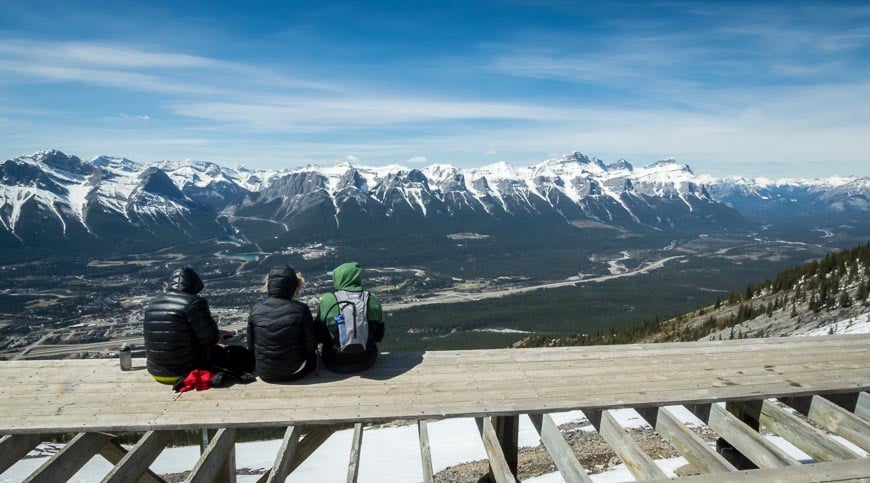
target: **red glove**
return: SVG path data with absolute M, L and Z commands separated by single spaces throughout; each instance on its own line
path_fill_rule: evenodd
M 196 390 L 199 391 L 207 390 L 211 387 L 212 375 L 210 371 L 203 369 L 199 370 L 199 378 L 196 384 Z
M 195 389 L 197 387 L 197 383 L 199 379 L 199 370 L 193 370 L 184 378 L 183 383 L 177 392 L 182 393 L 191 390 Z

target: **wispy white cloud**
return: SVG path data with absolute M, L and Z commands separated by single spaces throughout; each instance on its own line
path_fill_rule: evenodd
M 405 160 L 406 163 L 413 164 L 423 164 L 427 163 L 428 159 L 424 156 L 417 155 L 409 158 Z
M 167 106 L 175 114 L 229 124 L 261 132 L 312 131 L 334 131 L 338 129 L 417 122 L 476 120 L 511 120 L 546 121 L 570 119 L 576 111 L 559 107 L 528 103 L 492 102 L 456 99 L 405 97 L 398 95 L 391 97 L 372 97 L 364 94 L 360 96 L 330 97 L 279 97 L 250 101 L 241 99 L 235 102 L 198 102 L 172 103 Z
M 108 43 L 50 42 L 5 39 L 0 44 L 0 67 L 7 75 L 0 75 L 0 83 L 5 78 L 7 83 L 11 74 L 44 82 L 73 82 L 128 90 L 197 96 L 211 96 L 240 95 L 253 90 L 317 90 L 334 91 L 335 87 L 326 83 L 286 75 L 263 67 L 202 56 L 133 47 Z
M 150 120 L 151 118 L 149 115 L 145 114 L 140 114 L 132 115 L 122 112 L 119 116 L 124 119 Z

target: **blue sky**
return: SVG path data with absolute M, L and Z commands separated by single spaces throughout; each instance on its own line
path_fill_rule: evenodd
M 0 1 L 0 157 L 6 159 L 49 146 L 87 158 L 104 153 L 143 161 L 189 158 L 273 168 L 351 160 L 366 164 L 449 163 L 470 168 L 502 160 L 524 166 L 574 149 L 610 161 L 623 157 L 639 165 L 672 156 L 705 174 L 763 176 L 870 175 L 870 5 L 863 3 L 623 2 L 513 1 L 491 2 L 108 2 Z

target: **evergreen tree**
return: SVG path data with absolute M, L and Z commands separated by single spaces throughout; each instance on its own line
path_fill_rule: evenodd
M 847 291 L 845 290 L 844 290 L 841 295 L 839 302 L 840 307 L 847 308 L 845 307 L 850 307 L 852 304 L 852 300 Z
M 813 293 L 809 301 L 808 308 L 815 313 L 819 312 L 821 307 L 820 306 L 819 302 L 816 297 L 815 293 Z

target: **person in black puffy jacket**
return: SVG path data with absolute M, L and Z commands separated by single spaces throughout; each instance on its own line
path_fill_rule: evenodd
M 187 267 L 173 271 L 166 292 L 159 295 L 151 301 L 144 313 L 144 336 L 148 371 L 159 383 L 172 384 L 192 370 L 209 367 L 212 360 L 212 352 L 221 338 L 231 333 L 219 330 L 211 314 L 206 299 L 197 295 L 204 287 L 203 282 L 193 269 Z
M 275 266 L 269 272 L 266 285 L 268 298 L 254 305 L 250 312 L 247 329 L 248 347 L 254 354 L 256 371 L 261 380 L 268 382 L 287 382 L 302 378 L 315 368 L 317 339 L 312 315 L 308 306 L 294 299 L 295 295 L 301 287 L 301 280 L 291 266 Z

